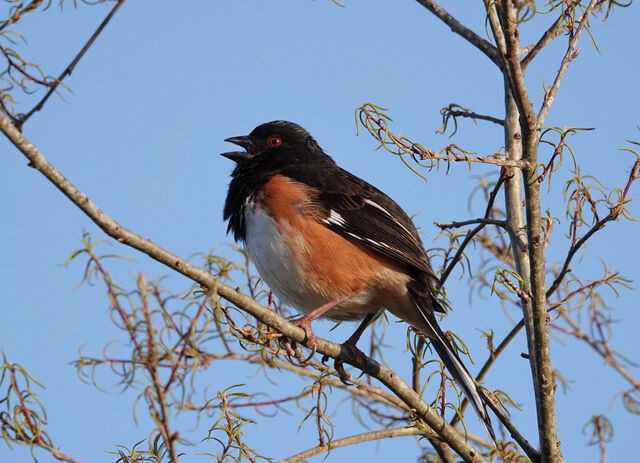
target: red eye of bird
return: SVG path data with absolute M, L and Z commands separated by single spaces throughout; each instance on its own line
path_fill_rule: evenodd
M 268 143 L 270 147 L 276 147 L 282 144 L 282 140 L 278 137 L 271 137 L 268 139 Z

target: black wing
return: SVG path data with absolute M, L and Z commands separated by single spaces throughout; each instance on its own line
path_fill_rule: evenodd
M 414 224 L 401 207 L 385 194 L 365 181 L 337 166 L 321 172 L 311 172 L 306 169 L 296 169 L 297 173 L 307 172 L 304 178 L 299 179 L 307 184 L 320 186 L 317 200 L 325 211 L 324 224 L 332 230 L 350 240 L 355 241 L 374 251 L 408 267 L 410 272 L 426 275 L 431 283 L 437 279 L 431 267 L 427 256 Z M 296 172 L 290 172 L 291 176 L 295 178 Z

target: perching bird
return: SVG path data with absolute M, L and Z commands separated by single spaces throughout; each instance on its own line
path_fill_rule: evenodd
M 221 154 L 237 163 L 232 173 L 224 210 L 224 219 L 229 220 L 228 231 L 232 231 L 236 241 L 243 242 L 261 277 L 279 299 L 306 314 L 295 322 L 304 329 L 309 343 L 316 342 L 309 323 L 321 316 L 334 320 L 366 320 L 348 341 L 353 347 L 368 322 L 380 309 L 385 308 L 430 338 L 432 346 L 469 400 L 494 441 L 495 437 L 487 411 L 476 384 L 438 325 L 434 312 L 443 312 L 434 285 L 437 280 L 414 224 L 401 207 L 381 191 L 338 166 L 305 129 L 292 122 L 274 121 L 257 126 L 248 136 L 231 137 L 225 140 L 246 149 Z

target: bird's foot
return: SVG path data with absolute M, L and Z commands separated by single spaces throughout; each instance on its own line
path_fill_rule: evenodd
M 366 355 L 359 349 L 357 348 L 356 343 L 351 338 L 347 341 L 340 345 L 351 352 L 350 353 L 356 358 L 357 363 L 364 363 L 366 359 Z M 350 382 L 351 376 L 344 368 L 344 361 L 337 358 L 334 362 L 334 368 L 338 376 L 342 383 L 349 386 L 354 384 Z M 329 357 L 325 355 L 322 359 L 322 363 L 325 364 L 329 359 Z
M 311 321 L 308 317 L 304 316 L 303 317 L 290 321 L 295 325 L 301 328 L 305 333 L 304 345 L 311 349 L 311 353 L 307 358 L 300 360 L 295 350 L 297 346 L 296 341 L 292 341 L 284 336 L 280 338 L 279 343 L 285 350 L 288 356 L 292 361 L 294 358 L 299 360 L 301 364 L 305 364 L 312 358 L 316 351 L 318 337 L 313 332 L 311 326 Z

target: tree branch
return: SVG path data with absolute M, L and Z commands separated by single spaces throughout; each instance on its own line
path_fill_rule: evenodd
M 43 0 L 33 0 L 25 6 L 21 6 L 24 4 L 20 4 L 14 9 L 13 13 L 8 20 L 4 21 L 0 24 L 0 31 L 2 31 L 8 26 L 17 22 L 21 18 L 23 14 L 28 13 L 35 10 L 42 4 Z
M 545 32 L 540 38 L 537 43 L 533 45 L 521 62 L 521 66 L 523 70 L 526 70 L 533 60 L 542 49 L 552 40 L 557 37 L 560 33 L 558 28 L 564 18 L 562 13 L 554 22 Z
M 514 160 L 502 157 L 498 158 L 483 156 L 471 156 L 466 152 L 454 145 L 449 145 L 441 150 L 449 154 L 441 154 L 412 141 L 405 137 L 395 135 L 389 130 L 387 122 L 390 118 L 379 112 L 380 108 L 370 103 L 364 103 L 357 111 L 360 122 L 383 147 L 389 151 L 400 156 L 407 154 L 412 156 L 414 160 L 441 160 L 449 162 L 463 162 L 468 163 L 475 162 L 489 164 L 504 167 L 514 167 L 522 169 L 526 167 L 526 163 L 521 160 Z
M 314 447 L 282 460 L 278 463 L 294 463 L 305 460 L 311 457 L 339 448 L 370 441 L 398 437 L 407 436 L 424 435 L 423 431 L 415 427 L 398 427 L 396 428 L 386 429 L 368 432 L 355 435 L 340 439 L 332 440 L 330 444 L 325 444 Z
M 278 463 L 295 463 L 323 453 L 347 446 L 380 439 L 408 436 L 416 436 L 425 435 L 424 431 L 416 427 L 406 427 L 401 427 L 372 431 L 359 434 L 336 440 L 332 440 L 330 444 L 319 445 L 282 460 Z M 493 446 L 489 441 L 469 435 L 469 439 L 480 445 L 487 447 Z
M 438 4 L 430 0 L 416 0 L 423 6 L 450 27 L 452 31 L 465 39 L 477 48 L 499 67 L 501 67 L 501 63 L 498 51 L 496 47 L 465 26 Z
M 506 226 L 506 222 L 502 220 L 486 218 L 478 218 L 474 219 L 470 219 L 465 221 L 455 221 L 451 223 L 445 224 L 441 224 L 435 221 L 434 224 L 443 230 L 453 228 L 457 228 L 466 226 L 474 224 L 493 225 L 504 228 Z
M 555 329 L 562 332 L 573 336 L 585 342 L 603 358 L 607 364 L 611 366 L 615 370 L 636 389 L 640 390 L 640 382 L 631 375 L 619 362 L 615 360 L 611 354 L 606 351 L 597 341 L 586 335 L 576 322 L 564 311 L 562 311 L 560 316 L 574 330 L 572 331 L 559 326 L 554 326 Z
M 71 74 L 80 60 L 92 45 L 103 30 L 117 12 L 124 2 L 126 0 L 116 0 L 117 3 L 89 39 L 77 55 L 60 75 L 52 84 L 43 98 L 25 115 L 20 116 L 16 122 L 16 125 L 20 130 L 26 121 L 36 112 L 42 109 L 42 108 L 51 95 L 56 91 L 58 87 L 65 78 Z
M 494 123 L 498 125 L 504 126 L 504 120 L 492 116 L 480 114 L 467 110 L 457 110 L 449 109 L 448 113 L 454 117 L 463 117 L 475 119 L 485 120 Z
M 449 265 L 442 274 L 438 283 L 438 287 L 442 287 L 461 258 L 467 245 L 470 243 L 474 236 L 482 230 L 488 223 L 481 221 L 473 230 L 468 233 L 458 249 L 450 264 Z M 489 196 L 485 212 L 484 219 L 488 220 L 491 215 L 496 196 L 506 179 L 506 169 L 503 168 L 495 185 Z
M 546 92 L 544 100 L 537 117 L 538 122 L 538 126 L 542 126 L 547 116 L 548 112 L 571 62 L 577 55 L 579 51 L 575 51 L 577 44 L 591 14 L 596 5 L 597 0 L 591 0 L 583 15 L 575 32 L 571 38 L 566 52 L 562 61 L 554 82 L 548 92 Z
M 479 389 L 484 398 L 485 402 L 498 418 L 505 427 L 509 433 L 522 449 L 533 463 L 539 463 L 541 460 L 541 455 L 518 430 L 516 427 L 506 415 L 497 400 L 493 396 L 492 394 L 488 394 L 485 390 Z

